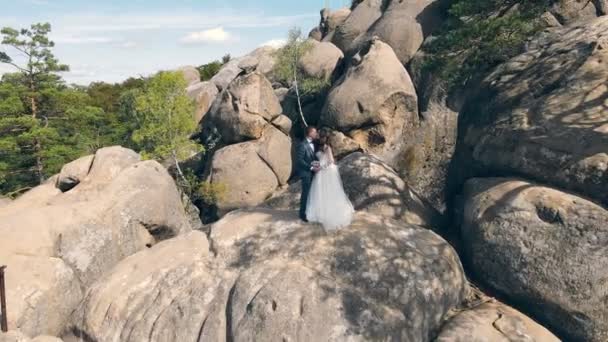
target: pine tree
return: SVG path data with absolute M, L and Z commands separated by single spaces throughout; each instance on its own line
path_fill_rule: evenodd
M 45 181 L 45 173 L 44 156 L 49 154 L 45 143 L 57 138 L 57 132 L 49 126 L 49 118 L 43 110 L 41 101 L 49 95 L 49 91 L 57 87 L 62 82 L 56 73 L 70 69 L 66 65 L 60 64 L 51 51 L 55 44 L 47 38 L 52 28 L 49 24 L 34 24 L 28 29 L 17 30 L 9 27 L 3 28 L 0 32 L 3 36 L 1 44 L 11 47 L 18 53 L 24 56 L 25 60 L 20 63 L 12 58 L 6 52 L 0 52 L 0 62 L 11 65 L 18 71 L 19 75 L 13 78 L 14 84 L 13 89 L 24 95 L 27 105 L 20 108 L 20 113 L 10 112 L 1 119 L 5 134 L 13 133 L 12 147 L 23 151 L 27 155 L 33 155 L 35 164 L 32 168 L 25 158 L 14 164 L 20 166 L 17 170 L 5 171 L 10 173 L 19 172 L 27 173 L 34 171 L 39 183 Z M 9 101 L 15 100 L 11 96 L 8 97 Z

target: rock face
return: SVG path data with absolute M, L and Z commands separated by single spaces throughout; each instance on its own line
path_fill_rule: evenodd
M 320 124 L 342 132 L 358 143 L 366 150 L 371 152 L 390 164 L 395 165 L 400 158 L 406 143 L 404 135 L 418 125 L 418 113 L 416 92 L 408 74 L 395 55 L 390 46 L 378 40 L 372 40 L 358 55 L 354 57 L 345 74 L 333 87 L 330 91 L 322 111 Z
M 262 74 L 255 72 L 240 77 L 233 82 L 216 100 L 205 119 L 204 125 L 211 126 L 217 130 L 222 140 L 226 144 L 236 143 L 261 137 L 265 127 L 271 121 L 281 114 L 282 109 L 270 83 Z
M 411 189 L 405 183 L 391 167 L 374 156 L 357 152 L 346 157 L 338 164 L 346 192 L 357 210 L 363 210 L 384 216 L 398 219 L 411 224 L 435 228 L 439 228 L 443 225 L 441 216 L 430 204 Z
M 577 21 L 590 20 L 598 16 L 607 14 L 608 4 L 607 0 L 593 0 L 589 1 L 581 0 L 562 0 L 552 5 L 549 13 L 553 14 L 560 24 L 566 25 Z
M 310 39 L 309 42 L 312 46 L 301 58 L 299 61 L 299 66 L 301 69 L 307 76 L 329 80 L 337 66 L 344 56 L 342 52 L 337 47 L 331 43 L 325 42 L 318 42 Z
M 240 58 L 234 58 L 224 65 L 216 75 L 214 75 L 210 81 L 215 84 L 220 91 L 227 88 L 230 83 L 243 71 L 239 68 Z
M 352 341 L 375 340 L 429 341 L 445 314 L 463 299 L 466 283 L 457 255 L 447 243 L 430 231 L 368 214 L 358 214 L 352 226 L 336 234 L 325 235 L 318 226 L 299 223 L 295 212 L 255 210 L 233 212 L 210 228 L 214 257 L 206 255 L 208 246 L 205 236 L 197 232 L 170 240 L 127 259 L 91 288 L 85 300 L 72 318 L 72 331 L 96 341 L 237 341 L 267 341 L 279 339 L 291 341 Z
M 208 179 L 212 184 L 221 185 L 226 188 L 226 194 L 224 194 L 217 204 L 218 208 L 224 211 L 233 210 L 242 207 L 249 207 L 254 206 L 262 202 L 278 187 L 279 183 L 273 171 L 258 154 L 258 144 L 255 142 L 247 142 L 228 146 L 221 149 L 214 154 L 211 165 L 211 172 Z M 286 145 L 288 154 L 290 150 Z
M 374 22 L 368 30 L 357 38 L 350 47 L 351 55 L 357 52 L 360 46 L 375 37 L 377 37 L 392 47 L 402 64 L 407 64 L 418 50 L 422 44 L 424 40 L 435 28 L 440 27 L 442 20 L 442 11 L 444 6 L 440 0 L 416 0 L 414 1 L 390 1 L 385 7 L 380 18 Z
M 529 342 L 559 342 L 560 340 L 543 327 L 529 318 L 517 311 L 505 305 L 498 302 L 487 302 L 476 307 L 458 314 L 447 322 L 443 327 L 435 342 L 510 342 L 514 341 Z
M 215 203 L 222 213 L 239 208 L 256 206 L 262 203 L 281 185 L 286 184 L 292 172 L 291 149 L 291 140 L 288 135 L 291 128 L 291 119 L 281 114 L 282 108 L 270 82 L 259 71 L 239 76 L 228 88 L 221 93 L 202 122 L 204 135 L 210 136 L 215 133 L 219 135 L 220 147 L 213 155 L 205 173 L 207 181 L 226 189 L 226 194 Z
M 83 332 L 99 341 L 195 341 L 206 311 L 214 295 L 214 286 L 218 286 L 218 279 L 211 278 L 214 274 L 207 264 L 209 245 L 204 233 L 195 231 L 159 244 L 152 249 L 143 251 L 130 257 L 116 267 L 90 289 L 72 318 L 71 332 L 78 336 Z M 153 304 L 148 302 L 154 298 Z
M 367 32 L 367 31 L 382 15 L 383 0 L 364 0 L 354 8 L 350 14 L 335 30 L 335 32 L 332 36 L 331 42 L 333 43 L 344 52 L 352 50 L 352 44 L 359 36 Z
M 236 79 L 244 70 L 244 68 L 250 69 L 247 72 L 257 71 L 262 74 L 266 75 L 270 75 L 275 64 L 275 60 L 274 55 L 275 49 L 271 47 L 265 46 L 259 48 L 244 56 L 238 58 L 234 58 L 224 65 L 220 70 L 210 81 L 215 84 L 220 91 L 226 89 L 232 81 Z
M 161 240 L 178 235 L 191 229 L 173 180 L 161 165 L 152 161 L 140 162 L 140 156 L 133 151 L 118 147 L 99 149 L 93 158 L 85 157 L 66 165 L 60 175 L 33 189 L 8 205 L 0 208 L 0 259 L 7 264 L 7 289 L 9 325 L 31 336 L 42 334 L 58 335 L 62 331 L 66 317 L 78 303 L 82 296 L 81 291 L 124 258 Z M 77 185 L 64 193 L 58 188 L 68 176 L 79 181 Z
M 585 199 L 553 189 L 514 179 L 488 179 L 469 179 L 464 188 L 464 216 L 461 233 L 467 257 L 472 269 L 484 283 L 508 298 L 514 303 L 519 303 L 525 310 L 570 341 L 606 341 L 608 337 L 608 315 L 606 283 L 608 276 L 608 211 Z
M 198 70 L 193 66 L 185 66 L 178 69 L 183 75 L 186 82 L 188 86 L 190 86 L 200 82 L 200 74 Z
M 196 105 L 194 116 L 194 120 L 197 125 L 200 122 L 211 106 L 219 92 L 215 84 L 211 82 L 207 81 L 208 82 L 200 82 L 190 86 L 187 89 L 187 93 L 189 97 L 195 101 Z
M 320 40 L 331 42 L 335 33 L 335 31 L 346 19 L 351 14 L 351 10 L 347 8 L 341 8 L 334 11 L 332 11 L 325 9 L 321 11 L 321 20 L 318 29 L 321 35 Z
M 374 156 L 357 152 L 349 155 L 339 162 L 339 167 L 345 191 L 351 201 L 357 210 L 364 211 L 396 219 L 411 224 L 439 229 L 443 226 L 443 220 L 440 214 L 425 200 L 409 188 L 393 169 Z M 296 183 L 287 189 L 280 191 L 267 201 L 266 205 L 272 208 L 294 210 L 298 208 L 300 196 L 300 183 Z
M 0 197 L 0 208 L 7 205 L 11 203 L 13 201 L 9 198 L 5 197 Z
M 459 139 L 451 175 L 451 190 L 455 191 L 468 178 L 478 175 L 518 175 L 581 193 L 608 205 L 608 111 L 606 105 L 608 90 L 605 82 L 608 76 L 608 17 L 604 16 L 589 22 L 564 28 L 545 35 L 530 44 L 528 51 L 501 66 L 483 82 L 479 91 L 468 100 L 460 114 Z
M 20 332 L 15 330 L 11 330 L 5 333 L 0 332 L 0 342 L 63 342 L 62 340 L 56 337 L 45 335 L 40 335 L 33 339 L 31 339 L 24 335 Z
M 94 155 L 91 155 L 82 157 L 75 161 L 69 163 L 63 166 L 57 179 L 56 187 L 63 192 L 69 191 L 80 183 L 88 174 L 94 159 Z

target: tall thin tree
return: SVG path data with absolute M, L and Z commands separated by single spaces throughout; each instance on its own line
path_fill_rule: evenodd
M 60 79 L 55 73 L 69 70 L 68 66 L 60 63 L 51 50 L 54 46 L 54 42 L 47 38 L 52 29 L 50 23 L 36 23 L 27 28 L 17 30 L 6 26 L 0 30 L 3 38 L 0 44 L 10 47 L 22 57 L 17 61 L 5 52 L 0 51 L 0 63 L 11 65 L 22 75 L 21 79 L 24 86 L 28 88 L 29 111 L 33 119 L 38 120 L 43 127 L 48 125 L 48 119 L 39 113 L 38 99 L 44 89 L 55 85 Z M 44 166 L 39 152 L 42 148 L 40 139 L 34 139 L 34 152 L 36 156 L 36 170 L 40 184 L 44 181 Z

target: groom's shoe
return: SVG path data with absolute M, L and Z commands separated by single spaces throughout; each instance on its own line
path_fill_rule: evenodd
M 304 222 L 308 223 L 309 222 L 306 217 L 302 217 L 301 215 L 300 219 Z

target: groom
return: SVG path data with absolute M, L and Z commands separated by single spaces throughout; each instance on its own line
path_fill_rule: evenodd
M 306 210 L 308 195 L 311 187 L 314 174 L 319 171 L 319 167 L 312 164 L 316 160 L 314 142 L 318 137 L 318 133 L 316 127 L 309 126 L 306 130 L 306 137 L 296 146 L 296 173 L 302 181 L 302 189 L 300 201 L 300 207 L 299 216 L 303 221 L 308 222 L 306 215 Z

